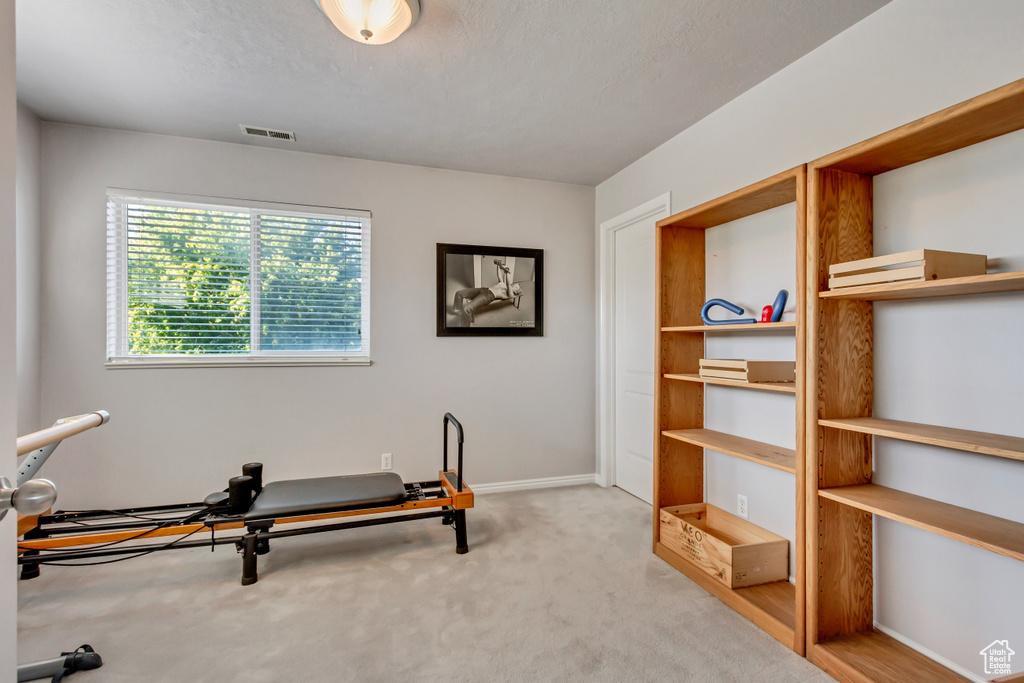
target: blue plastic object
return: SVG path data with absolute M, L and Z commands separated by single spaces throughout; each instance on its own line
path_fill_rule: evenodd
M 720 306 L 734 313 L 739 314 L 744 313 L 744 309 L 723 299 L 714 298 L 707 301 L 701 309 L 701 318 L 705 325 L 747 324 L 757 322 L 756 318 L 746 318 L 727 320 L 713 320 L 708 315 L 709 310 L 715 306 Z
M 771 322 L 779 322 L 781 319 L 786 302 L 787 302 L 788 294 L 787 290 L 780 290 L 772 307 Z

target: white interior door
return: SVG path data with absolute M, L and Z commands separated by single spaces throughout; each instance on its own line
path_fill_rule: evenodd
M 636 222 L 614 232 L 614 420 L 614 456 L 616 485 L 648 503 L 653 503 L 654 379 L 655 219 Z

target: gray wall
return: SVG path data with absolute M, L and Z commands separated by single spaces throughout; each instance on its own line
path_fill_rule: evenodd
M 15 0 L 0 0 L 0 445 L 0 474 L 12 480 L 16 477 L 15 445 L 17 424 L 16 293 L 16 200 L 17 117 L 15 74 Z M 0 682 L 15 681 L 15 674 L 17 625 L 15 616 L 17 605 L 16 580 L 16 515 L 8 514 L 0 526 L 0 616 Z
M 393 452 L 395 468 L 407 481 L 435 477 L 440 466 L 442 414 L 451 410 L 466 428 L 466 474 L 469 484 L 584 474 L 594 472 L 594 411 L 593 188 L 381 163 L 189 139 L 46 123 L 43 127 L 43 228 L 42 421 L 101 407 L 111 411 L 111 423 L 65 443 L 46 469 L 60 486 L 63 507 L 136 504 L 197 498 L 217 489 L 247 461 L 263 461 L 268 479 L 331 475 L 379 470 L 381 452 Z M 372 367 L 137 369 L 104 369 L 105 285 L 105 190 L 109 186 L 372 210 Z M 435 337 L 435 246 L 437 242 L 492 244 L 546 249 L 547 317 L 545 338 L 440 339 Z
M 1024 3 L 1017 1 L 896 0 L 597 186 L 596 221 L 602 222 L 670 190 L 676 212 L 1023 77 Z M 1024 436 L 1020 415 L 1024 402 L 1024 367 L 1019 349 L 1024 327 L 1024 297 L 1016 294 L 876 305 L 876 413 L 881 416 Z M 980 677 L 982 670 L 981 649 L 997 638 L 1024 644 L 1024 564 L 884 520 L 876 524 L 876 617 L 880 625 Z M 875 251 L 885 253 L 923 247 L 984 253 L 1000 258 L 998 269 L 1024 269 L 1024 165 L 1024 134 L 1019 133 L 875 179 Z M 1024 522 L 1024 468 L 1021 463 L 879 440 L 875 480 L 886 485 Z M 792 209 L 780 208 L 709 233 L 708 296 L 734 297 L 756 313 L 790 282 Z M 792 482 L 783 475 L 736 459 L 710 454 L 707 469 L 709 502 L 734 511 L 737 493 L 748 494 L 751 521 L 792 537 Z M 714 427 L 785 446 L 793 444 L 792 407 L 779 397 L 708 391 L 708 421 Z M 731 340 L 722 335 L 709 344 L 709 352 L 726 357 L 786 357 L 792 342 L 784 339 Z
M 16 199 L 17 233 L 16 257 L 17 261 L 17 376 L 18 398 L 18 434 L 25 434 L 39 429 L 40 389 L 40 298 L 41 292 L 40 269 L 40 181 L 41 125 L 39 119 L 30 111 L 19 105 L 17 112 L 17 195 Z

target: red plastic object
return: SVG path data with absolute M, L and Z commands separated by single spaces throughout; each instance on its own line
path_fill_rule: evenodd
M 773 308 L 771 305 L 767 305 L 763 308 L 760 322 L 765 323 L 770 323 L 773 312 Z

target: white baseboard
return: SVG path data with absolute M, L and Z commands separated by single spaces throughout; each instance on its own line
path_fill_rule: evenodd
M 595 483 L 596 474 L 585 474 L 524 480 L 472 485 L 472 491 L 476 494 L 483 494 L 549 488 L 591 484 Z
M 986 679 L 982 678 L 947 659 L 913 641 L 906 637 L 880 624 L 876 621 L 874 626 L 877 630 L 946 667 L 969 680 L 978 683 L 986 683 Z

